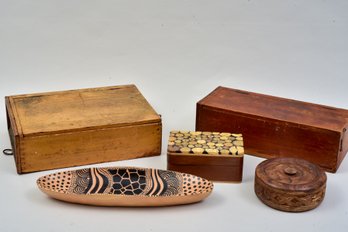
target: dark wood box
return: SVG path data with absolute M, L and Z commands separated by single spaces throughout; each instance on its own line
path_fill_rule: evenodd
M 237 134 L 213 132 L 189 131 L 171 131 L 168 144 L 167 163 L 167 169 L 196 175 L 212 181 L 237 182 L 241 182 L 243 173 L 243 160 L 244 156 L 243 139 L 242 134 Z
M 161 151 L 161 141 L 162 131 L 161 118 L 153 109 L 134 85 L 118 86 L 33 94 L 19 95 L 6 97 L 6 103 L 8 127 L 18 173 L 23 173 L 88 164 L 121 160 L 149 156 L 159 155 Z
M 316 164 L 328 171 L 332 172 L 336 172 L 348 149 L 348 136 L 346 135 L 348 114 L 348 110 L 293 100 L 264 95 L 240 90 L 223 87 L 218 87 L 214 91 L 197 103 L 196 122 L 196 130 L 207 131 L 225 131 L 243 134 L 245 150 L 245 153 L 266 158 L 285 157 L 301 158 Z

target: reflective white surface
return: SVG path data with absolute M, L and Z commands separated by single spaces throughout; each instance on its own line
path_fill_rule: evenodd
M 0 8 L 0 97 L 17 94 L 134 83 L 163 118 L 163 147 L 161 156 L 157 157 L 95 165 L 98 166 L 122 165 L 166 168 L 166 148 L 169 131 L 173 129 L 193 130 L 195 123 L 195 103 L 219 85 L 344 108 L 348 108 L 348 1 L 342 1 L 205 1 L 129 0 L 123 1 L 13 1 L 1 0 Z M 35 182 L 38 177 L 53 172 L 51 171 L 21 175 L 16 174 L 13 158 L 0 155 L 0 231 L 215 231 L 312 231 L 346 231 L 348 226 L 348 157 L 344 161 L 336 174 L 328 174 L 327 194 L 322 204 L 315 210 L 297 214 L 280 212 L 267 207 L 258 200 L 253 191 L 254 169 L 262 159 L 245 155 L 243 183 L 239 184 L 216 184 L 213 194 L 202 203 L 184 206 L 161 208 L 109 208 L 74 205 L 50 199 L 37 189 Z M 0 105 L 0 149 L 9 148 L 4 103 Z

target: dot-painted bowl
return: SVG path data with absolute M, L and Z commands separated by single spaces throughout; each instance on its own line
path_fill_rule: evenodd
M 108 206 L 162 206 L 186 204 L 198 202 L 209 196 L 213 189 L 213 183 L 200 177 L 188 174 L 171 171 L 145 168 L 123 167 L 109 167 L 107 168 L 90 168 L 54 173 L 41 177 L 37 180 L 37 184 L 40 190 L 50 196 L 56 199 L 69 202 L 82 204 Z

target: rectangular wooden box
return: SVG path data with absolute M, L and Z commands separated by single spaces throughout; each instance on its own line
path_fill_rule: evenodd
M 243 134 L 245 149 L 246 154 L 254 155 L 266 158 L 281 157 L 292 157 L 305 159 L 320 166 L 326 170 L 332 172 L 336 172 L 348 149 L 348 136 L 346 136 L 348 112 L 347 110 L 276 97 L 222 87 L 218 87 L 214 91 L 197 103 L 196 122 L 196 130 L 209 131 L 223 131 L 239 133 Z
M 238 134 L 212 132 L 190 131 L 171 131 L 168 144 L 167 163 L 167 169 L 196 175 L 212 181 L 237 182 L 242 182 L 243 166 L 243 157 L 244 153 L 243 144 L 243 139 L 242 135 Z
M 134 85 L 117 86 L 45 93 L 10 96 L 5 98 L 6 104 L 8 128 L 18 173 L 23 173 L 88 164 L 121 160 L 157 155 L 161 154 L 161 135 L 162 131 L 161 118 L 153 109 Z

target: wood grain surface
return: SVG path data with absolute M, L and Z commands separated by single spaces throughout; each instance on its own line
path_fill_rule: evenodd
M 154 110 L 134 85 L 97 88 L 12 96 L 6 97 L 8 128 L 14 153 L 18 173 L 24 173 L 49 169 L 120 160 L 157 155 L 161 153 L 161 140 L 162 132 L 161 117 Z
M 327 177 L 324 171 L 317 166 L 304 160 L 291 158 L 277 158 L 273 159 L 267 160 L 258 165 L 255 171 L 255 193 L 262 202 L 271 207 L 279 210 L 293 212 L 300 212 L 313 209 L 321 203 L 325 195 Z
M 302 158 L 314 163 L 331 172 L 336 172 L 339 166 L 348 150 L 348 137 L 346 134 L 348 114 L 347 110 L 281 98 L 233 89 L 223 87 L 219 87 L 197 103 L 196 122 L 196 130 L 217 131 L 225 131 L 243 134 L 245 149 L 245 153 L 266 158 L 287 157 Z

